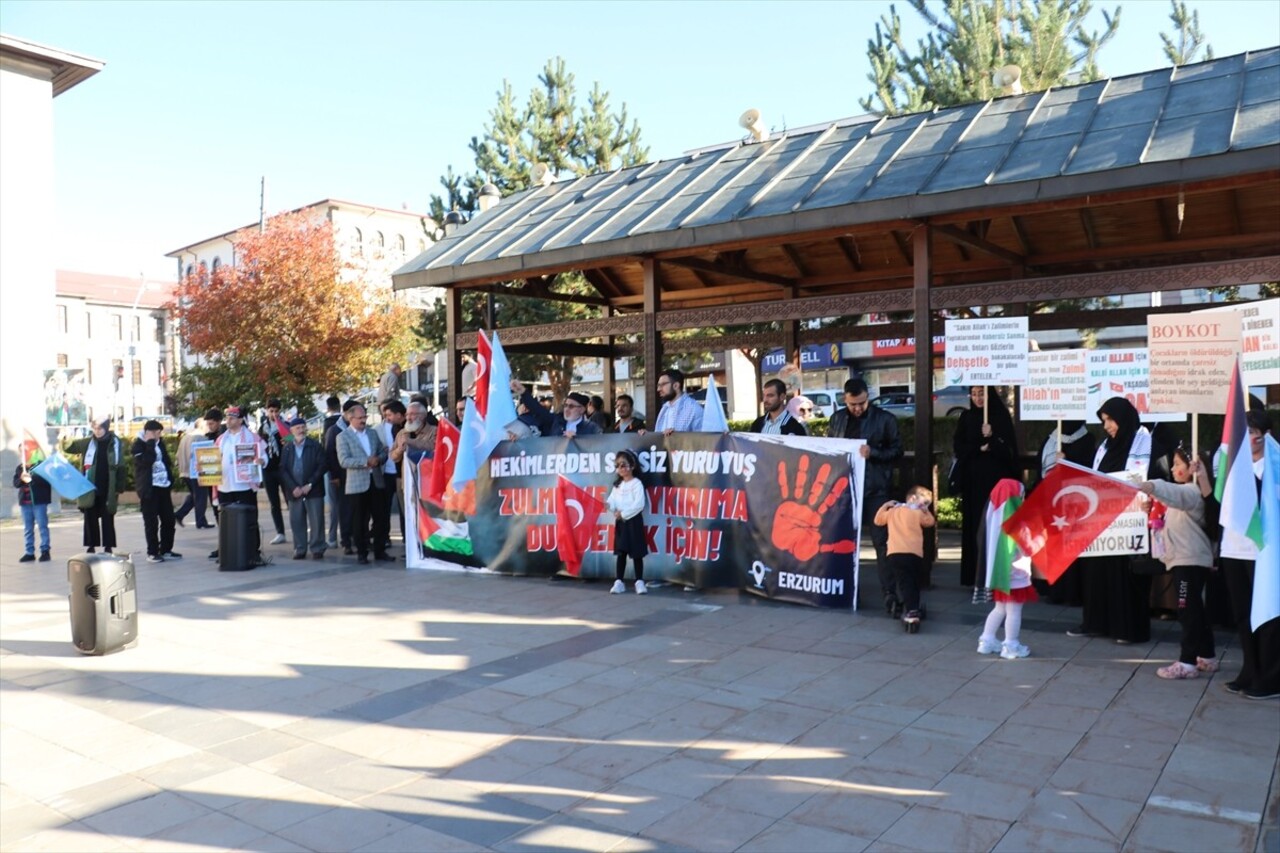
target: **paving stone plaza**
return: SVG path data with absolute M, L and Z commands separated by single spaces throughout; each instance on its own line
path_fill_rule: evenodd
M 608 594 L 608 583 L 562 582 L 357 565 L 352 557 L 293 562 L 287 545 L 268 549 L 276 562 L 248 573 L 220 573 L 208 558 L 217 531 L 178 530 L 183 561 L 138 565 L 139 643 L 108 657 L 83 657 L 70 644 L 65 560 L 80 550 L 80 516 L 72 510 L 53 521 L 53 563 L 20 564 L 22 527 L 7 521 L 0 530 L 0 849 L 11 850 L 461 851 L 1254 850 L 1280 851 L 1280 703 L 1246 701 L 1221 689 L 1239 665 L 1233 636 L 1219 632 L 1223 669 L 1211 678 L 1164 682 L 1153 671 L 1177 656 L 1177 624 L 1156 622 L 1151 643 L 1133 646 L 1064 636 L 1077 611 L 1044 603 L 1028 606 L 1022 633 L 1033 656 L 1016 662 L 974 653 L 986 609 L 957 586 L 958 537 L 945 533 L 924 628 L 914 637 L 876 610 L 834 612 L 763 602 L 735 592 L 688 593 L 662 585 L 646 596 Z M 121 542 L 141 546 L 141 517 L 118 516 Z M 864 571 L 863 602 L 880 600 L 871 571 Z

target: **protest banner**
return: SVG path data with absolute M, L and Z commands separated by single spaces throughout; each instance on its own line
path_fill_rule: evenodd
M 946 319 L 944 369 L 948 385 L 1024 385 L 1028 378 L 1028 317 L 1004 318 Z
M 1121 397 L 1132 403 L 1139 413 L 1143 422 L 1176 422 L 1185 421 L 1185 412 L 1172 412 L 1160 413 L 1151 411 L 1149 404 L 1149 371 L 1148 350 L 1144 348 L 1087 350 L 1088 375 L 1087 380 L 1088 402 L 1086 408 L 1088 414 L 1086 420 L 1092 423 L 1100 423 L 1096 413 L 1104 402 L 1113 397 Z
M 1226 396 L 1222 392 L 1230 383 L 1241 346 L 1241 322 L 1237 312 L 1215 312 L 1210 314 L 1162 314 L 1148 316 L 1149 386 L 1148 408 L 1153 412 L 1223 413 Z
M 1090 414 L 1087 386 L 1088 370 L 1086 349 L 1070 349 L 1029 353 L 1028 362 L 1028 382 L 1020 388 L 1020 418 L 1027 421 L 1058 420 L 1087 420 Z
M 1238 314 L 1241 324 L 1241 365 L 1245 386 L 1280 385 L 1280 298 L 1236 305 L 1218 306 L 1192 313 L 1198 315 L 1213 312 L 1228 311 Z
M 434 566 L 436 560 L 483 566 L 493 571 L 529 576 L 554 575 L 565 566 L 557 546 L 556 487 L 561 475 L 603 503 L 614 481 L 613 460 L 620 449 L 636 452 L 646 493 L 644 516 L 650 554 L 645 560 L 645 579 L 703 587 L 738 587 L 763 597 L 821 607 L 851 607 L 856 599 L 858 526 L 864 461 L 855 449 L 863 442 L 832 439 L 801 439 L 739 434 L 678 433 L 670 435 L 611 434 L 570 438 L 543 437 L 500 443 L 480 470 L 475 483 L 474 507 L 462 514 L 434 507 L 405 485 L 405 498 L 421 511 L 407 514 L 406 538 L 418 545 L 409 549 L 409 568 Z M 607 579 L 614 576 L 613 517 L 601 512 L 580 567 L 582 578 Z M 464 535 L 475 558 L 458 559 L 459 534 Z M 430 469 L 405 467 L 415 478 L 430 480 Z

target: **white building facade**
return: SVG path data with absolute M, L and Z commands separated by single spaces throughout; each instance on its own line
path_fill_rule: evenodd
M 351 266 L 351 276 L 365 282 L 371 289 L 413 308 L 430 308 L 443 291 L 427 288 L 397 292 L 391 290 L 391 275 L 395 270 L 425 250 L 430 241 L 426 233 L 435 228 L 434 223 L 424 214 L 332 199 L 325 199 L 288 212 L 305 214 L 316 221 L 329 221 L 333 224 L 335 240 L 342 258 Z M 178 279 L 204 271 L 211 272 L 223 265 L 236 263 L 234 239 L 238 233 L 258 228 L 257 222 L 173 250 L 165 256 L 176 259 Z M 403 380 L 407 388 L 416 389 L 430 368 L 433 354 L 423 353 L 410 358 Z M 195 357 L 179 343 L 179 362 L 183 367 L 196 363 Z
M 45 422 L 51 426 L 77 427 L 109 415 L 117 422 L 172 413 L 169 399 L 176 362 L 173 322 L 167 306 L 172 300 L 175 283 L 58 270 L 52 365 L 44 370 Z
M 0 467 L 7 477 L 19 463 L 24 430 L 47 442 L 51 436 L 42 430 L 44 419 L 42 368 L 54 364 L 54 343 L 47 330 L 55 308 L 55 247 L 53 99 L 99 71 L 104 64 L 97 60 L 0 34 L 0 247 L 0 323 L 4 323 L 0 341 Z M 4 488 L 0 490 L 0 518 L 16 513 L 15 490 Z

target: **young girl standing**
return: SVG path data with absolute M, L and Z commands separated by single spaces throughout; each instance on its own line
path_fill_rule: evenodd
M 631 557 L 634 563 L 635 581 L 635 592 L 641 595 L 648 594 L 643 577 L 643 559 L 648 553 L 642 512 L 644 503 L 643 485 L 637 476 L 639 469 L 638 457 L 630 451 L 624 450 L 616 454 L 614 464 L 618 475 L 613 488 L 607 500 L 607 506 L 615 516 L 614 552 L 616 556 L 616 580 L 610 591 L 613 595 L 626 592 L 624 580 L 627 556 Z

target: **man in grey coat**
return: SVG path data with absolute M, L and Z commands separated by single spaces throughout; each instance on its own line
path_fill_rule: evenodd
M 297 417 L 288 422 L 293 441 L 280 449 L 279 474 L 289 508 L 289 517 L 295 560 L 304 559 L 309 545 L 313 559 L 322 559 L 326 549 L 324 518 L 326 463 L 324 452 L 318 442 L 308 436 L 305 418 Z
M 351 503 L 352 532 L 359 564 L 369 564 L 370 540 L 374 546 L 375 558 L 380 561 L 392 560 L 385 548 L 389 533 L 389 514 L 380 510 L 385 506 L 385 481 L 382 468 L 386 461 L 388 451 L 375 430 L 367 429 L 367 415 L 364 407 L 358 404 L 349 410 L 349 428 L 337 435 L 336 446 L 339 463 L 346 472 L 345 495 Z

